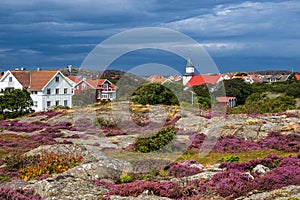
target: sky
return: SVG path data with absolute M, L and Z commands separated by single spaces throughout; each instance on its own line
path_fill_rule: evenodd
M 165 28 L 177 31 L 193 39 L 205 49 L 221 72 L 266 70 L 275 69 L 300 71 L 300 0 L 246 1 L 230 0 L 166 0 L 162 1 L 156 0 L 93 0 L 1 0 L 0 5 L 0 70 L 11 68 L 22 67 L 33 69 L 37 67 L 46 68 L 58 68 L 70 65 L 81 67 L 84 60 L 97 45 L 116 34 L 133 29 L 150 27 Z M 149 63 L 157 63 L 171 67 L 183 74 L 186 61 L 176 54 L 158 49 L 140 49 L 123 55 L 115 60 L 108 68 L 129 71 L 136 66 L 140 66 Z

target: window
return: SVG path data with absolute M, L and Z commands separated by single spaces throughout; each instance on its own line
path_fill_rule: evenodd
M 58 94 L 59 94 L 59 88 L 56 88 L 55 93 Z
M 12 77 L 9 77 L 9 82 L 12 82 Z
M 51 105 L 51 101 L 47 101 L 47 107 L 50 107 Z
M 56 106 L 60 105 L 59 104 L 59 100 L 56 100 L 55 103 Z
M 64 94 L 67 94 L 68 92 L 68 88 L 64 88 Z
M 68 106 L 68 100 L 64 100 L 64 106 Z
M 108 89 L 108 83 L 104 83 L 103 86 L 104 89 Z
M 86 88 L 86 84 L 84 83 L 82 83 L 82 89 L 85 89 Z
M 31 94 L 37 94 L 37 91 L 31 91 Z
M 34 107 L 38 107 L 38 102 L 37 101 L 33 101 L 33 105 Z
M 55 77 L 55 82 L 59 82 L 59 77 Z
M 50 95 L 51 93 L 51 89 L 49 87 L 47 90 L 47 95 Z

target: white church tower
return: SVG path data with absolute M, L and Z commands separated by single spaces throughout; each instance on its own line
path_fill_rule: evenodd
M 190 56 L 189 56 L 187 61 L 186 68 L 186 72 L 183 76 L 183 85 L 186 85 L 188 82 L 192 77 L 193 76 L 195 75 L 194 71 L 194 67 L 195 68 L 193 64 Z

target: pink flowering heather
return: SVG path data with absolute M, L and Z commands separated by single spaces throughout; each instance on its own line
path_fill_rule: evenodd
M 37 194 L 34 193 L 36 192 L 32 189 L 23 189 L 19 188 L 15 190 L 9 187 L 0 186 L 0 199 L 3 200 L 11 199 L 12 200 L 42 200 L 42 198 Z
M 164 182 L 144 181 L 135 181 L 135 182 L 120 184 L 115 185 L 110 191 L 109 190 L 108 196 L 112 195 L 129 196 L 133 196 L 135 197 L 141 194 L 146 190 L 147 190 L 157 196 L 172 198 L 174 199 L 182 197 L 181 190 L 182 189 L 179 183 L 173 182 Z
M 191 166 L 191 164 L 195 163 L 196 162 L 187 160 L 180 163 L 175 163 L 171 164 L 168 168 L 168 172 L 170 176 L 179 177 L 184 177 L 194 175 L 202 172 L 202 170 L 200 168 Z

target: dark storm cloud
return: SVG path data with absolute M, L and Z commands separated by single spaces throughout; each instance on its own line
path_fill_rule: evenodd
M 162 1 L 154 0 L 143 1 L 137 0 L 120 0 L 102 1 L 67 0 L 63 1 L 53 0 L 40 1 L 36 0 L 2 0 L 0 4 L 0 66 L 16 66 L 20 65 L 37 66 L 63 66 L 68 64 L 79 65 L 87 54 L 99 43 L 112 35 L 131 28 L 155 26 L 171 28 L 187 34 L 204 46 L 213 57 L 259 57 L 288 57 L 292 58 L 299 57 L 300 9 L 298 1 L 256 1 L 220 0 L 187 1 L 177 0 Z

